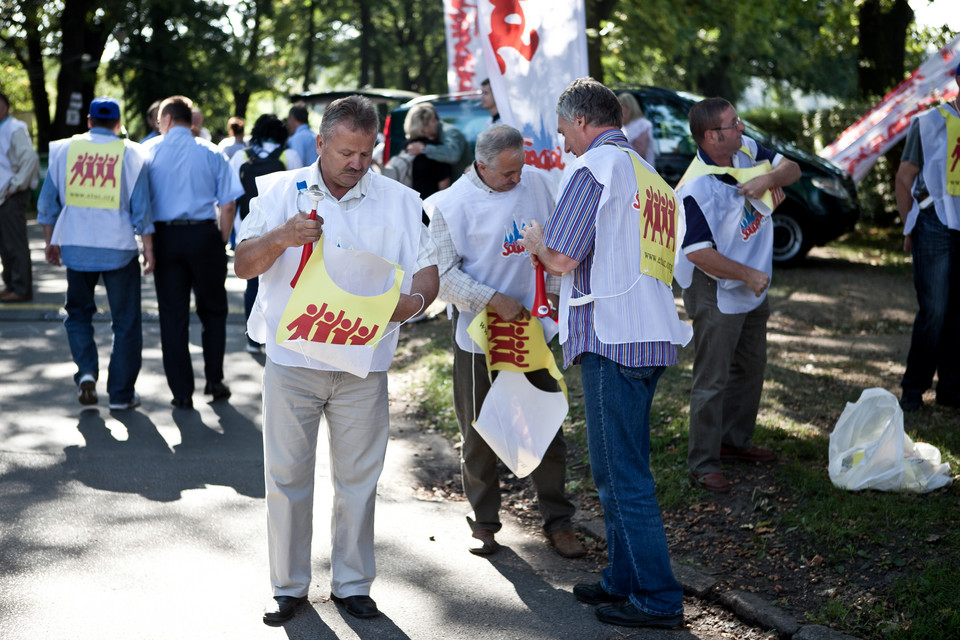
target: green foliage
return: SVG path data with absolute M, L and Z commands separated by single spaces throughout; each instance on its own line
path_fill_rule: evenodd
M 788 81 L 791 87 L 851 99 L 856 93 L 856 32 L 853 22 L 854 8 L 851 0 L 826 0 L 815 3 L 798 0 L 745 0 L 734 7 L 722 0 L 656 0 L 652 2 L 620 2 L 604 27 L 603 75 L 608 82 L 648 82 L 707 95 L 720 95 L 736 102 L 752 76 L 775 83 Z
M 802 148 L 819 151 L 836 139 L 842 132 L 872 106 L 864 103 L 849 103 L 829 108 L 822 108 L 806 113 L 787 108 L 759 109 L 742 112 L 742 117 L 784 141 L 791 142 Z M 861 224 L 887 226 L 895 223 L 897 218 L 894 188 L 894 175 L 899 162 L 902 145 L 897 145 L 889 152 L 880 158 L 875 166 L 858 186 L 862 211 Z

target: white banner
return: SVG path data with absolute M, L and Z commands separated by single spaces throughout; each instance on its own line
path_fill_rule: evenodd
M 452 93 L 479 90 L 481 81 L 488 76 L 482 61 L 482 50 L 478 25 L 477 0 L 444 0 L 444 16 L 448 65 L 448 91 Z
M 906 79 L 885 96 L 883 100 L 847 129 L 832 143 L 819 154 L 847 171 L 858 183 L 862 180 L 879 157 L 906 135 L 912 117 L 939 103 L 957 97 L 958 89 L 955 80 L 955 71 L 960 61 L 960 35 L 929 58 Z
M 551 171 L 562 171 L 565 165 L 563 149 L 557 130 L 556 106 L 559 96 L 569 83 L 588 74 L 584 2 L 580 0 L 478 0 L 479 26 L 485 64 L 502 121 L 518 128 L 524 135 L 527 164 Z

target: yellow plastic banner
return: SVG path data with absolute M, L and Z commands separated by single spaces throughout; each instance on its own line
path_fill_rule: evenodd
M 471 337 L 485 352 L 488 374 L 495 370 L 520 372 L 525 373 L 547 368 L 551 375 L 558 383 L 566 396 L 566 386 L 561 372 L 545 340 L 541 323 L 535 318 L 508 322 L 499 317 L 489 306 L 484 312 L 477 315 L 470 324 L 467 331 Z
M 746 168 L 722 167 L 714 165 L 707 165 L 696 154 L 677 186 L 678 190 L 685 182 L 701 176 L 706 175 L 719 175 L 723 174 L 730 175 L 741 185 L 756 177 L 770 172 L 772 168 L 770 162 L 766 160 L 756 165 Z M 781 186 L 767 191 L 761 196 L 760 200 L 766 207 L 768 211 L 762 213 L 769 216 L 777 206 L 786 198 Z M 747 155 L 753 157 L 745 146 L 739 150 Z
M 70 206 L 106 209 L 119 209 L 124 148 L 122 139 L 104 145 L 85 140 L 74 140 L 69 143 L 67 154 L 68 173 L 65 190 L 65 205 Z
M 945 119 L 946 123 L 947 144 L 946 149 L 947 154 L 946 169 L 946 192 L 952 196 L 960 196 L 960 119 L 941 106 L 939 110 Z
M 339 286 L 330 278 L 325 265 L 322 239 L 318 243 L 301 275 L 285 309 L 276 333 L 277 344 L 297 340 L 338 345 L 365 345 L 375 343 L 383 334 L 397 304 L 404 273 L 400 267 L 367 252 L 353 252 L 351 258 L 358 266 L 352 275 L 363 281 L 372 269 L 391 267 L 394 272 L 394 284 L 385 292 L 371 296 L 353 295 Z M 361 265 L 364 260 L 370 264 Z
M 641 273 L 652 276 L 672 287 L 674 265 L 677 243 L 677 227 L 678 205 L 674 191 L 669 186 L 659 175 L 646 169 L 635 155 L 631 153 L 624 147 L 618 147 L 629 155 L 633 164 L 637 185 L 633 208 L 641 212 Z

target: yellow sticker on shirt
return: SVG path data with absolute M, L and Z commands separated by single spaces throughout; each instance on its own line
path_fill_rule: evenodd
M 641 249 L 641 273 L 654 277 L 672 287 L 673 274 L 677 243 L 677 228 L 678 206 L 675 193 L 659 175 L 646 169 L 636 156 L 623 147 L 617 147 L 628 153 L 633 163 L 637 189 L 632 207 L 640 213 Z
M 467 331 L 476 344 L 482 348 L 486 358 L 488 373 L 497 370 L 501 370 L 528 373 L 546 368 L 557 382 L 566 396 L 566 385 L 552 353 L 546 343 L 541 322 L 535 318 L 525 320 L 505 321 L 488 306 L 485 311 L 477 315 L 470 324 Z
M 107 209 L 119 209 L 123 160 L 125 146 L 122 139 L 102 145 L 86 140 L 75 140 L 70 142 L 67 152 L 67 171 L 65 193 L 65 205 L 79 207 Z
M 376 343 L 383 334 L 399 299 L 404 270 L 393 264 L 394 279 L 391 287 L 379 295 L 369 296 L 354 295 L 334 283 L 327 270 L 324 261 L 324 249 L 322 239 L 313 252 L 294 289 L 282 316 L 276 335 L 277 344 L 297 340 L 338 345 L 364 345 Z M 366 260 L 386 262 L 381 258 L 365 252 L 355 252 L 358 265 L 356 276 L 366 272 L 359 261 Z M 346 281 L 352 274 L 344 274 Z
M 948 111 L 943 106 L 938 109 L 945 119 L 947 139 L 946 151 L 947 155 L 946 166 L 946 192 L 952 196 L 960 196 L 960 119 Z

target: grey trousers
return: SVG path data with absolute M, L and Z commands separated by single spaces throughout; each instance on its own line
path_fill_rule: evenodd
M 0 206 L 0 262 L 2 262 L 2 281 L 6 288 L 19 295 L 28 295 L 32 293 L 32 268 L 26 226 L 26 210 L 29 203 L 30 192 L 25 190 L 10 195 Z
M 770 305 L 766 299 L 755 310 L 740 314 L 721 313 L 717 305 L 717 282 L 696 268 L 691 286 L 682 293 L 688 315 L 693 321 L 694 364 L 691 396 L 688 453 L 688 467 L 694 475 L 721 470 L 720 449 L 722 444 L 740 448 L 750 446 L 755 427 L 762 390 L 766 360 L 766 328 Z
M 472 530 L 487 529 L 495 532 L 501 529 L 499 514 L 501 498 L 497 456 L 472 425 L 490 388 L 484 354 L 472 354 L 461 349 L 456 344 L 454 328 L 454 357 L 453 380 L 454 406 L 463 442 L 461 450 L 461 467 L 464 492 L 473 510 L 473 518 L 467 517 Z M 566 446 L 561 429 L 547 449 L 542 461 L 530 476 L 537 492 L 539 508 L 544 521 L 543 529 L 548 534 L 572 528 L 572 517 L 576 509 L 565 494 Z M 543 390 L 558 391 L 557 383 L 545 369 L 526 375 L 533 385 Z M 455 312 L 453 325 L 455 329 L 457 316 Z
M 343 372 L 332 372 L 277 365 L 267 358 L 263 382 L 263 427 L 269 563 L 274 596 L 306 597 L 311 583 L 311 551 L 316 453 L 321 415 L 326 418 L 329 447 L 329 467 L 333 491 L 331 570 L 331 591 L 338 597 L 368 595 L 376 573 L 374 551 L 374 513 L 377 484 L 383 465 L 389 429 L 389 420 L 386 372 L 371 372 L 365 379 Z

